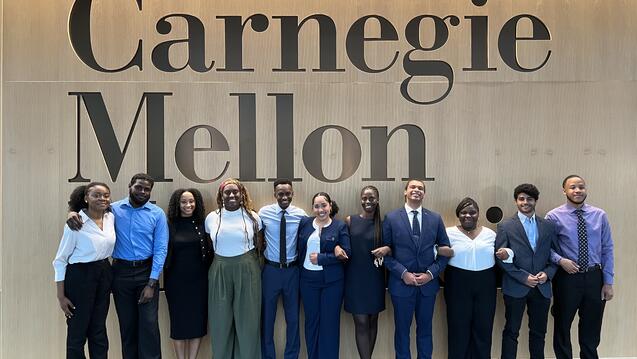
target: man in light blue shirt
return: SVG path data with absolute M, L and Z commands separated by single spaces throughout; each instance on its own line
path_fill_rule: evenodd
M 277 203 L 262 207 L 258 212 L 263 224 L 266 242 L 265 253 L 265 266 L 262 273 L 262 302 L 263 324 L 262 353 L 263 359 L 276 359 L 274 340 L 273 339 L 278 299 L 282 295 L 286 324 L 286 345 L 284 355 L 285 359 L 298 359 L 300 349 L 299 326 L 299 262 L 297 250 L 296 238 L 300 219 L 306 215 L 305 211 L 290 204 L 294 194 L 291 181 L 284 179 L 280 179 L 274 182 L 274 193 Z
M 525 309 L 528 313 L 529 335 L 529 352 L 531 358 L 539 359 L 544 358 L 545 337 L 547 326 L 549 308 L 552 294 L 550 281 L 553 277 L 558 267 L 550 261 L 551 250 L 557 250 L 557 233 L 555 227 L 551 222 L 536 215 L 535 211 L 536 203 L 539 198 L 539 190 L 533 184 L 521 184 L 515 188 L 513 196 L 518 210 L 517 214 L 499 224 L 496 237 L 496 249 L 509 248 L 515 253 L 512 264 L 499 259 L 496 260 L 504 271 L 503 277 L 502 288 L 505 306 L 505 324 L 502 336 L 501 359 L 513 359 L 517 357 L 518 337 Z
M 158 303 L 159 293 L 157 281 L 163 267 L 167 252 L 168 232 L 166 216 L 161 208 L 149 202 L 154 180 L 147 174 L 140 173 L 133 176 L 129 184 L 129 196 L 110 205 L 115 217 L 116 244 L 113 253 L 113 277 L 112 290 L 119 322 L 122 345 L 122 355 L 123 359 L 152 358 L 161 358 L 160 335 L 158 321 Z M 67 224 L 73 229 L 81 228 L 81 220 L 72 215 Z

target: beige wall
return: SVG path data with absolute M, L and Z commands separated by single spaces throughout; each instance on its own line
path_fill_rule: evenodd
M 560 182 L 566 174 L 579 173 L 589 181 L 589 202 L 607 210 L 613 229 L 616 258 L 616 297 L 606 308 L 600 354 L 605 357 L 636 356 L 637 308 L 632 300 L 637 293 L 631 282 L 636 273 L 637 246 L 629 229 L 635 201 L 637 114 L 637 26 L 634 22 L 637 6 L 634 1 L 491 1 L 479 8 L 469 1 L 363 2 L 323 1 L 319 2 L 273 1 L 212 2 L 202 1 L 145 2 L 140 13 L 133 1 L 95 2 L 92 32 L 97 59 L 108 67 L 120 66 L 129 60 L 140 37 L 144 42 L 144 71 L 133 69 L 113 74 L 98 73 L 80 62 L 70 46 L 67 24 L 72 1 L 4 0 L 2 4 L 1 168 L 0 337 L 2 358 L 61 358 L 64 354 L 65 324 L 56 302 L 51 263 L 61 234 L 68 194 L 77 184 L 67 182 L 76 172 L 76 100 L 68 92 L 95 91 L 103 96 L 120 143 L 124 142 L 143 92 L 173 92 L 165 104 L 165 168 L 173 183 L 157 183 L 152 197 L 164 208 L 172 191 L 180 186 L 196 186 L 205 192 L 207 206 L 213 207 L 212 192 L 218 182 L 208 185 L 194 184 L 180 174 L 174 159 L 175 142 L 187 128 L 204 123 L 223 132 L 231 148 L 229 153 L 201 153 L 196 156 L 196 170 L 201 177 L 215 177 L 225 161 L 231 161 L 227 175 L 238 176 L 238 100 L 229 93 L 257 93 L 258 174 L 268 178 L 275 177 L 275 105 L 268 93 L 294 93 L 295 173 L 304 180 L 296 184 L 296 204 L 308 210 L 311 195 L 321 189 L 330 192 L 346 214 L 357 212 L 357 195 L 370 171 L 369 132 L 360 127 L 417 124 L 426 134 L 426 173 L 430 178 L 426 206 L 441 213 L 449 226 L 456 222 L 453 213 L 457 201 L 468 194 L 476 199 L 483 209 L 499 205 L 507 216 L 514 214 L 511 189 L 521 182 L 535 183 L 542 193 L 537 212 L 543 213 L 563 202 Z M 410 19 L 420 14 L 457 15 L 462 24 L 450 28 L 447 45 L 421 58 L 445 60 L 454 68 L 455 81 L 451 94 L 437 105 L 412 105 L 399 94 L 400 83 L 405 77 L 401 61 L 408 48 L 403 29 Z M 347 71 L 338 73 L 273 73 L 271 69 L 279 66 L 279 23 L 271 16 L 296 15 L 302 18 L 315 13 L 327 14 L 337 23 L 337 64 Z M 361 163 L 354 175 L 341 183 L 323 183 L 311 177 L 302 163 L 302 144 L 313 129 L 332 124 L 348 128 L 359 139 L 362 151 Z M 216 61 L 214 70 L 201 74 L 187 69 L 170 75 L 154 68 L 150 60 L 152 48 L 162 41 L 186 36 L 183 22 L 175 21 L 173 33 L 166 36 L 155 33 L 155 22 L 170 12 L 196 15 L 206 26 L 206 59 Z M 146 169 L 145 109 L 115 184 L 111 181 L 85 110 L 82 106 L 82 175 L 111 183 L 116 199 L 126 195 L 126 183 L 132 174 Z M 356 19 L 369 14 L 379 14 L 390 20 L 398 30 L 399 42 L 368 45 L 369 63 L 381 67 L 395 50 L 400 52 L 399 61 L 388 71 L 378 74 L 364 74 L 349 62 L 344 47 L 347 30 Z M 520 62 L 531 67 L 552 51 L 548 64 L 537 72 L 521 73 L 508 68 L 498 54 L 497 41 L 501 25 L 517 14 L 532 14 L 542 20 L 550 30 L 552 40 L 519 45 Z M 252 73 L 218 72 L 224 61 L 223 22 L 214 17 L 222 15 L 249 15 L 259 13 L 267 14 L 271 25 L 265 33 L 245 32 L 244 64 L 257 69 Z M 470 28 L 465 16 L 487 15 L 489 19 L 489 64 L 498 71 L 482 72 L 461 71 L 470 64 Z M 309 23 L 300 35 L 300 65 L 309 69 L 318 65 L 317 30 Z M 390 144 L 389 177 L 407 177 L 405 134 L 397 134 Z M 388 299 L 388 310 L 382 313 L 375 358 L 389 358 L 393 353 L 392 309 Z M 340 172 L 340 139 L 331 132 L 324 140 L 324 169 L 329 178 Z M 434 357 L 446 357 L 445 311 L 441 295 L 436 305 Z M 402 182 L 373 182 L 380 190 L 384 211 L 402 204 Z M 344 358 L 356 357 L 351 317 L 343 314 L 341 352 Z M 433 96 L 444 86 L 438 78 L 421 78 L 415 88 L 419 95 Z M 160 319 L 165 357 L 172 357 L 165 300 L 162 294 Z M 258 205 L 273 201 L 269 183 L 247 183 Z M 114 307 L 109 318 L 112 358 L 121 356 Z M 492 354 L 498 356 L 503 320 L 503 305 L 500 294 Z M 183 65 L 186 48 L 177 46 L 170 60 Z M 519 357 L 526 357 L 527 330 L 522 331 Z M 551 329 L 549 324 L 546 354 L 552 356 Z M 284 326 L 277 327 L 277 342 L 282 349 Z M 529 35 L 529 25 L 520 24 L 520 35 Z M 201 357 L 209 357 L 210 349 L 207 339 Z M 206 138 L 199 136 L 196 143 L 207 146 Z

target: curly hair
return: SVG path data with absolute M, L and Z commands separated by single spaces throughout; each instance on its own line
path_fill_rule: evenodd
M 237 186 L 241 195 L 240 209 L 245 212 L 252 222 L 253 234 L 254 232 L 253 241 L 255 247 L 256 247 L 258 255 L 262 255 L 264 245 L 261 240 L 258 239 L 259 226 L 256 219 L 252 213 L 256 213 L 247 188 L 237 179 L 233 178 L 229 178 L 223 181 L 222 181 L 218 188 L 216 199 L 217 207 L 217 212 L 221 215 L 221 209 L 224 208 L 223 201 L 223 191 L 226 186 L 230 184 L 233 184 Z M 215 234 L 215 238 L 217 237 L 221 224 L 221 217 L 220 215 L 217 229 Z M 244 227 L 246 242 L 249 241 L 247 230 Z
M 91 188 L 98 186 L 102 186 L 106 188 L 110 192 L 109 186 L 104 183 L 100 182 L 92 182 L 88 184 L 76 187 L 71 193 L 68 201 L 69 211 L 79 212 L 79 211 L 88 207 L 85 197 Z
M 180 199 L 184 192 L 189 192 L 193 195 L 195 202 L 195 206 L 194 211 L 192 217 L 196 222 L 203 222 L 205 218 L 205 207 L 202 195 L 200 191 L 194 188 L 190 188 L 186 189 L 181 188 L 174 191 L 171 196 L 169 201 L 168 208 L 168 213 L 167 218 L 169 223 L 173 223 L 179 218 L 181 218 L 180 203 Z
M 537 201 L 539 198 L 540 193 L 538 189 L 535 185 L 526 183 L 525 184 L 521 184 L 517 186 L 514 190 L 513 196 L 514 200 L 517 199 L 518 195 L 522 193 L 524 193 L 533 198 Z
M 253 205 L 250 195 L 246 188 L 238 179 L 233 178 L 229 178 L 221 182 L 218 189 L 216 198 L 217 208 L 219 209 L 223 208 L 223 191 L 225 187 L 229 184 L 233 184 L 237 186 L 241 195 L 241 206 L 248 211 L 248 213 L 252 211 L 256 212 Z

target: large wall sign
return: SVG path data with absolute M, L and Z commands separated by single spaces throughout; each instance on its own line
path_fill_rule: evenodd
M 633 300 L 637 291 L 629 280 L 637 274 L 632 258 L 637 254 L 629 215 L 637 196 L 631 189 L 636 181 L 637 135 L 637 47 L 636 2 L 627 0 L 583 1 L 483 0 L 316 1 L 290 0 L 258 1 L 154 0 L 1 0 L 1 48 L 0 233 L 0 358 L 63 358 L 65 325 L 56 300 L 51 264 L 64 226 L 68 196 L 74 187 L 92 180 L 109 183 L 115 200 L 125 197 L 130 176 L 145 171 L 158 179 L 151 198 L 164 208 L 176 188 L 195 187 L 203 191 L 208 212 L 215 208 L 214 192 L 222 179 L 236 176 L 246 183 L 257 206 L 273 202 L 272 181 L 283 176 L 294 180 L 295 204 L 309 211 L 312 194 L 325 190 L 340 204 L 342 217 L 359 212 L 359 190 L 369 183 L 379 188 L 382 213 L 402 205 L 404 180 L 413 176 L 427 181 L 426 207 L 441 213 L 448 227 L 458 222 L 453 211 L 461 198 L 469 195 L 481 205 L 480 223 L 493 229 L 499 218 L 516 213 L 511 190 L 526 181 L 540 188 L 539 215 L 564 202 L 560 181 L 575 172 L 587 179 L 590 203 L 606 209 L 612 224 L 616 255 L 616 296 L 606 307 L 600 355 L 604 357 L 637 357 L 637 344 L 627 333 L 637 332 Z M 376 355 L 381 358 L 393 357 L 393 314 L 390 303 L 381 316 Z M 434 334 L 435 357 L 446 358 L 445 304 L 440 295 L 435 313 Z M 341 357 L 357 358 L 352 320 L 343 314 Z M 160 316 L 164 356 L 172 357 L 167 308 L 162 294 Z M 114 309 L 108 321 L 112 358 L 119 358 L 120 344 Z M 492 355 L 499 356 L 504 305 L 498 302 Z M 520 333 L 520 356 L 528 346 L 526 333 Z M 550 323 L 545 355 L 552 357 Z M 275 336 L 281 349 L 285 330 L 282 325 Z M 206 339 L 200 357 L 210 357 L 210 346 Z

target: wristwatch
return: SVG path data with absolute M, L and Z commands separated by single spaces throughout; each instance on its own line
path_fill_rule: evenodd
M 149 279 L 148 284 L 147 282 L 146 286 L 152 289 L 156 288 L 157 280 L 153 279 Z

